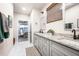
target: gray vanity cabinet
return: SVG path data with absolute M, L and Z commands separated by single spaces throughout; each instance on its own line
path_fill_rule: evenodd
M 49 44 L 49 40 L 45 39 L 44 37 L 38 36 L 37 35 L 38 39 L 38 48 L 37 48 L 39 52 L 40 52 L 42 56 L 49 56 L 50 54 L 49 47 L 50 49 Z
M 49 40 L 43 37 L 36 35 L 34 35 L 34 45 L 38 50 L 41 54 L 41 55 L 45 56 L 49 56 L 50 54 L 50 46 L 49 48 L 50 43 L 49 45 L 50 41 Z
M 42 54 L 42 49 L 43 51 L 42 46 L 43 48 L 42 39 L 43 41 L 42 37 L 38 36 L 39 35 L 34 35 L 34 42 L 33 43 L 34 45 L 41 54 Z
M 79 55 L 79 52 L 75 50 L 70 48 L 56 42 L 52 41 L 50 43 L 50 55 L 53 56 L 75 56 Z
M 60 51 L 60 48 L 58 48 L 57 43 L 56 43 L 52 41 L 50 41 L 50 55 L 53 56 L 64 56 L 63 52 Z
M 44 38 L 41 39 L 43 39 L 42 42 L 42 55 L 47 56 L 51 55 L 50 54 L 50 49 L 49 45 L 50 41 L 48 39 Z
M 36 48 L 36 36 L 34 36 L 33 40 L 34 38 L 33 43 Z
M 37 35 L 34 35 L 34 39 L 33 43 L 36 48 L 38 48 L 38 41 L 39 39 Z
M 38 49 L 41 54 L 42 52 L 42 40 L 40 36 L 38 36 L 39 40 L 38 38 Z
M 43 39 L 44 38 L 40 37 L 40 41 L 41 39 L 40 44 L 40 49 L 41 47 L 40 51 L 41 55 L 45 55 L 43 53 L 43 45 L 44 47 L 43 43 Z
M 38 35 L 34 35 L 34 43 L 33 41 L 34 45 L 40 53 L 42 56 L 79 56 L 79 51 L 76 50 L 68 47 L 64 45 L 49 39 Z

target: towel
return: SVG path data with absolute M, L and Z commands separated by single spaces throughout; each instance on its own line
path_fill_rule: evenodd
M 8 23 L 8 19 L 4 14 L 0 12 L 0 39 L 5 39 L 9 37 L 9 30 Z
M 0 11 L 0 39 L 4 39 L 4 34 L 2 22 L 2 16 Z
M 2 16 L 3 28 L 4 32 L 8 32 L 9 30 L 8 23 L 8 19 L 2 12 Z
M 8 19 L 2 12 L 2 19 L 3 25 L 4 37 L 5 39 L 9 37 L 9 28 L 8 23 L 9 25 L 8 20 Z

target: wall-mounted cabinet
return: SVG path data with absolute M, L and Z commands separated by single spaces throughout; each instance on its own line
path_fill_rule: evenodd
M 55 21 L 62 20 L 63 16 L 62 18 L 62 3 L 52 3 L 47 9 L 47 23 L 54 22 Z

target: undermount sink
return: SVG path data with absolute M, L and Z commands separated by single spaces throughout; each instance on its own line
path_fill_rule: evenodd
M 66 40 L 70 41 L 79 42 L 79 39 L 75 39 L 75 41 L 73 38 L 62 36 L 60 36 L 60 35 L 55 37 L 59 40 Z
M 45 33 L 47 34 L 43 34 L 50 38 L 61 39 L 66 39 L 67 37 L 60 35 L 54 34 L 56 35 L 52 35 L 48 33 Z
M 56 37 L 58 39 L 65 39 L 67 37 L 59 35 L 54 35 L 54 37 Z
M 74 40 L 71 36 L 71 38 L 66 36 L 57 34 L 53 35 L 52 35 L 49 33 L 43 33 L 42 35 L 46 36 L 47 37 L 56 39 L 61 40 Z
M 54 37 L 60 40 L 74 40 L 71 38 L 60 35 L 54 35 Z

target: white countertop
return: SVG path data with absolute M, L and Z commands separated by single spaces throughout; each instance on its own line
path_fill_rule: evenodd
M 78 50 L 79 50 L 79 39 L 74 40 L 73 38 L 70 38 L 59 35 L 53 35 L 53 36 L 48 34 L 36 33 L 35 34 L 43 37 L 48 39 L 59 43 L 72 48 Z

